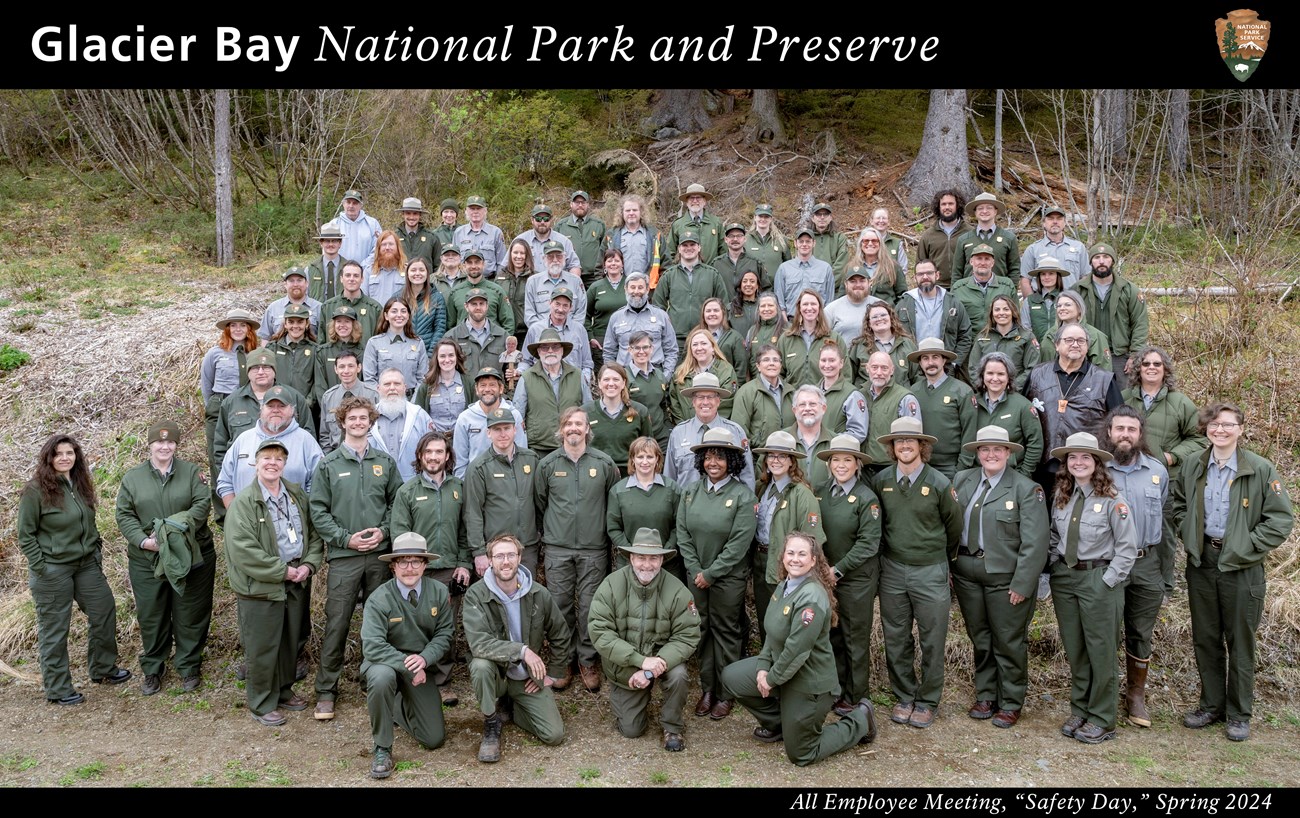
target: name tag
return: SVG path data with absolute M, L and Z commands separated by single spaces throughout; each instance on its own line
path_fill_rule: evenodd
M 882 488 L 882 492 L 893 492 L 893 487 L 887 486 L 883 487 Z
M 351 476 L 352 472 L 343 472 L 345 473 L 340 473 L 339 472 L 338 477 L 342 478 Z
M 1012 415 L 1010 413 L 999 416 L 999 419 L 1009 419 Z
M 567 477 L 567 471 L 557 471 L 554 473 L 556 477 Z
M 493 477 L 496 478 L 503 478 L 506 476 L 502 473 L 493 473 Z
M 417 501 L 424 501 L 428 499 L 427 495 L 423 496 L 418 496 L 414 499 Z
M 482 428 L 478 427 L 470 427 L 469 430 L 470 433 L 475 434 L 482 433 Z
M 390 623 L 399 623 L 404 621 L 404 617 L 390 617 L 389 620 Z

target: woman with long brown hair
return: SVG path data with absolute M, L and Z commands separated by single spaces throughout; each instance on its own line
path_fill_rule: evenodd
M 966 372 L 973 372 L 983 357 L 992 351 L 1002 353 L 1010 360 L 1018 373 L 1014 383 L 1015 391 L 1023 391 L 1031 369 L 1040 362 L 1040 350 L 1039 343 L 1030 330 L 1019 324 L 1019 308 L 1012 296 L 1000 294 L 991 298 L 984 326 L 979 330 L 973 342 L 966 366 Z
M 532 251 L 528 241 L 517 237 L 510 245 L 504 262 L 498 271 L 495 281 L 504 291 L 512 312 L 516 329 L 516 335 L 521 346 L 527 332 L 527 325 L 524 312 L 527 280 L 535 273 Z
M 386 303 L 375 335 L 367 341 L 363 361 L 364 380 L 377 385 L 381 371 L 390 367 L 402 370 L 406 380 L 408 397 L 413 393 L 429 370 L 429 356 L 422 340 L 416 335 L 411 326 L 409 306 L 398 297 L 393 296 Z
M 851 261 L 844 277 L 854 273 L 863 274 L 869 280 L 869 294 L 892 305 L 907 292 L 905 272 L 898 267 L 894 255 L 886 248 L 887 233 L 874 226 L 869 226 L 862 229 Z
M 738 383 L 747 383 L 749 370 L 748 355 L 743 336 L 730 325 L 725 304 L 722 299 L 711 297 L 702 302 L 700 322 L 695 327 L 708 330 L 713 336 L 724 356 L 731 364 L 737 376 Z
M 81 704 L 85 697 L 74 688 L 70 672 L 67 642 L 74 599 L 88 619 L 87 661 L 90 678 L 97 683 L 120 684 L 131 678 L 131 672 L 117 666 L 116 611 L 115 599 L 101 568 L 102 542 L 95 522 L 96 500 L 90 470 L 78 441 L 67 435 L 57 434 L 49 438 L 40 450 L 35 474 L 24 487 L 17 512 L 17 539 L 28 565 L 28 584 L 35 605 L 41 670 L 47 701 L 63 705 Z
M 618 464 L 627 458 L 629 445 L 638 438 L 651 435 L 650 414 L 646 406 L 632 400 L 629 391 L 629 377 L 625 368 L 613 361 L 608 361 L 601 366 L 596 375 L 597 396 L 582 407 L 587 415 L 592 437 L 589 445 L 607 454 Z
M 710 372 L 715 375 L 727 394 L 719 409 L 719 414 L 729 418 L 732 405 L 732 398 L 739 384 L 734 369 L 723 353 L 713 336 L 707 329 L 696 328 L 687 333 L 683 346 L 681 363 L 677 366 L 670 388 L 670 408 L 673 414 L 673 424 L 679 423 L 692 417 L 695 413 L 690 399 L 682 392 L 692 386 L 695 377 L 704 372 Z
M 447 311 L 445 299 L 433 284 L 428 263 L 422 256 L 410 260 L 406 267 L 405 281 L 400 296 L 410 309 L 412 316 L 412 326 L 416 334 L 424 341 L 427 350 L 431 356 L 436 345 L 447 329 Z
M 452 432 L 459 415 L 466 408 L 469 393 L 463 379 L 465 372 L 464 364 L 465 358 L 459 344 L 449 338 L 440 340 L 434 347 L 431 364 L 423 381 L 416 393 L 413 402 L 428 412 L 433 422 L 433 430 L 444 434 Z
M 847 358 L 847 346 L 837 333 L 832 332 L 826 318 L 821 295 L 812 289 L 803 289 L 796 300 L 795 317 L 777 343 L 778 349 L 782 356 L 783 380 L 793 386 L 816 383 L 821 380 L 818 362 L 823 339 L 832 338 L 840 350 L 842 358 Z

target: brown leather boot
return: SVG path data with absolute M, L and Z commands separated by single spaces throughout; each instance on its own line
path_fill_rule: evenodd
M 1135 726 L 1146 727 L 1151 727 L 1151 719 L 1145 703 L 1145 688 L 1148 671 L 1149 657 L 1145 659 L 1140 659 L 1130 654 L 1126 654 L 1127 660 L 1126 666 L 1127 686 L 1125 698 L 1129 722 Z

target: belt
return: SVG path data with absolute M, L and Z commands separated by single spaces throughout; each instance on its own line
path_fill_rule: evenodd
M 1149 549 L 1138 549 L 1136 555 L 1136 559 L 1142 559 L 1147 553 Z
M 769 551 L 769 544 L 765 544 L 755 541 L 755 546 L 758 552 L 765 552 Z
M 1223 538 L 1213 538 L 1206 535 L 1203 540 L 1204 544 L 1215 549 L 1222 549 L 1224 542 Z
M 1109 566 L 1112 561 L 1108 559 L 1099 559 L 1095 560 L 1082 560 L 1071 567 L 1075 570 L 1089 570 Z
M 981 549 L 975 552 L 972 552 L 964 546 L 960 546 L 958 550 L 958 556 L 967 556 L 979 559 L 983 559 L 985 551 Z

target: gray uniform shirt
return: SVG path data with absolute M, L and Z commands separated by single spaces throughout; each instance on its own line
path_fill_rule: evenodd
M 1212 454 L 1206 472 L 1206 482 L 1203 499 L 1205 512 L 1205 536 L 1218 539 L 1224 536 L 1230 508 L 1230 486 L 1237 473 L 1238 467 L 1237 455 L 1235 450 L 1221 468 L 1215 461 Z
M 484 262 L 484 275 L 489 278 L 495 277 L 496 272 L 507 257 L 507 246 L 502 231 L 496 226 L 485 221 L 481 230 L 473 230 L 469 223 L 457 226 L 453 233 L 453 244 L 461 250 L 462 256 L 471 248 L 480 251 Z
M 804 289 L 812 289 L 822 296 L 823 305 L 828 304 L 835 300 L 835 276 L 833 268 L 826 262 L 814 256 L 806 261 L 796 258 L 783 262 L 778 268 L 774 278 L 773 289 L 778 301 L 779 307 L 785 315 L 790 316 L 795 311 L 798 294 Z
M 679 356 L 679 350 L 674 329 L 666 311 L 648 302 L 640 311 L 629 306 L 618 309 L 611 315 L 603 343 L 603 350 L 617 349 L 616 361 L 625 367 L 631 367 L 631 357 L 629 347 L 631 336 L 640 330 L 650 334 L 652 344 L 651 363 L 667 372 L 671 372 L 675 369 Z
M 1140 452 L 1137 459 L 1126 467 L 1113 461 L 1107 466 L 1121 494 L 1128 500 L 1137 532 L 1139 546 L 1148 549 L 1159 544 L 1163 538 L 1163 510 L 1168 496 L 1169 482 L 1167 468 L 1157 460 Z
M 702 442 L 703 433 L 697 416 L 675 426 L 670 435 L 665 456 L 664 476 L 674 480 L 684 488 L 700 480 L 700 473 L 694 466 L 695 454 L 690 448 Z M 710 429 L 720 426 L 729 430 L 735 442 L 742 445 L 744 452 L 744 467 L 739 477 L 752 491 L 755 487 L 756 480 L 753 462 L 749 449 L 748 434 L 740 425 L 718 414 L 708 425 Z
M 284 326 L 284 314 L 290 302 L 289 296 L 285 296 L 271 303 L 268 307 L 257 333 L 260 338 L 268 340 Z M 321 302 L 308 297 L 301 302 L 310 309 L 309 323 L 312 330 L 319 339 L 320 335 L 320 322 Z
M 553 280 L 544 272 L 536 273 L 528 278 L 525 285 L 524 306 L 525 322 L 530 329 L 536 325 L 545 326 L 550 320 L 550 306 L 551 294 L 556 288 L 561 286 L 569 288 L 573 294 L 572 309 L 568 317 L 569 322 L 583 323 L 586 316 L 586 294 L 581 279 L 566 270 L 559 280 Z
M 1055 559 L 1062 559 L 1065 554 L 1073 507 L 1080 496 L 1084 497 L 1080 520 L 1077 553 L 1079 561 L 1111 560 L 1103 575 L 1103 581 L 1112 589 L 1127 578 L 1136 560 L 1138 545 L 1137 530 L 1129 504 L 1124 496 L 1106 497 L 1093 493 L 1090 486 L 1087 496 L 1076 486 L 1064 508 L 1052 507 L 1052 527 L 1050 539 L 1050 554 Z

